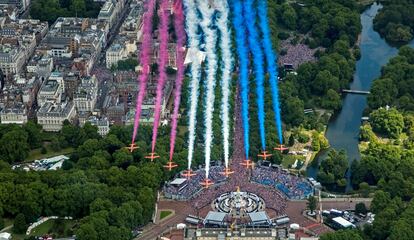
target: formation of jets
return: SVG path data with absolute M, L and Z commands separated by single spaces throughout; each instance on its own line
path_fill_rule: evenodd
M 195 172 L 190 169 L 187 169 L 181 173 L 181 177 L 182 176 L 188 179 L 196 175 Z M 255 167 L 254 166 L 254 162 L 249 159 L 245 159 L 242 163 L 239 163 L 248 169 Z M 273 155 L 269 153 L 265 150 L 262 150 L 260 154 L 256 155 L 261 159 L 266 160 Z M 208 188 L 215 183 L 210 179 L 206 178 L 206 179 L 199 183 L 205 188 Z M 174 168 L 178 167 L 178 164 L 175 163 L 170 160 L 164 167 L 170 171 Z M 132 143 L 128 146 L 124 148 L 128 150 L 128 151 L 132 153 L 133 152 L 137 149 L 140 148 L 134 143 Z M 144 158 L 149 159 L 152 161 L 151 162 L 158 158 L 160 158 L 161 157 L 154 152 L 152 152 Z M 228 177 L 235 172 L 226 167 L 222 173 L 221 171 L 221 174 L 227 177 Z M 280 151 L 282 153 L 286 150 L 288 150 L 288 148 L 281 144 L 279 146 L 274 148 L 274 150 Z

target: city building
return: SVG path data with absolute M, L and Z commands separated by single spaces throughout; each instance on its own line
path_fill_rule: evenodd
M 131 10 L 123 23 L 120 28 L 119 35 L 122 36 L 126 36 L 138 41 L 140 38 L 141 40 L 142 32 L 142 23 L 144 11 L 143 7 L 143 3 L 140 1 L 136 1 L 131 4 Z
M 81 82 L 77 89 L 77 91 L 75 92 L 73 100 L 75 104 L 75 106 L 78 112 L 91 112 L 94 110 L 97 99 L 98 87 L 98 82 L 95 76 L 91 76 L 93 77 L 85 77 L 81 79 Z
M 8 18 L 4 23 L 0 25 L 0 69 L 2 69 L 5 75 L 19 74 L 23 72 L 23 68 L 26 62 L 30 59 L 34 52 L 37 45 L 43 38 L 46 34 L 48 30 L 48 26 L 47 22 L 42 22 L 38 20 L 26 19 L 21 19 L 13 20 Z
M 19 106 L 14 107 L 16 108 L 5 108 L 0 111 L 0 116 L 1 124 L 19 124 L 19 125 L 27 123 L 28 119 L 27 115 L 26 110 L 23 105 L 22 107 L 21 105 Z
M 210 240 L 233 239 L 260 240 L 267 240 L 288 239 L 288 228 L 255 228 L 254 229 L 244 228 L 234 230 L 230 229 L 222 228 L 201 228 L 197 229 L 193 228 L 188 228 L 184 229 L 184 240 L 194 240 L 192 239 L 201 240 Z
M 27 10 L 31 2 L 30 0 L 0 0 L 0 5 L 12 7 L 16 7 L 18 10 L 18 14 L 20 14 Z
M 43 131 L 51 131 L 56 132 L 62 130 L 63 122 L 66 120 L 72 121 L 76 115 L 76 110 L 74 106 L 73 102 L 69 102 L 55 103 L 47 102 L 37 111 L 37 118 L 38 124 L 42 125 Z
M 116 44 L 111 45 L 106 52 L 106 66 L 107 68 L 111 68 L 114 64 L 116 66 L 119 60 L 125 60 L 127 57 L 127 53 L 125 47 L 125 45 L 118 43 L 114 43 Z
M 68 98 L 69 96 L 69 99 L 73 99 L 74 95 L 78 88 L 79 82 L 80 84 L 80 79 L 78 74 L 73 72 L 68 72 L 63 76 L 65 89 L 65 93 Z
M 117 19 L 117 14 L 115 10 L 115 6 L 113 2 L 111 1 L 106 1 L 101 9 L 99 13 L 98 18 L 99 19 L 108 21 L 110 29 L 112 27 Z
M 53 72 L 47 80 L 43 82 L 43 83 L 38 93 L 37 102 L 39 107 L 43 105 L 47 102 L 52 103 L 60 103 L 62 99 L 62 95 L 64 92 L 64 83 L 62 74 L 58 72 Z
M 97 126 L 98 128 L 98 133 L 102 136 L 106 136 L 109 132 L 110 128 L 109 124 L 109 120 L 106 118 L 102 118 L 100 119 L 94 116 L 91 116 L 87 121 L 91 123 L 93 126 Z
M 6 76 L 13 74 L 20 74 L 24 65 L 25 60 L 24 57 L 24 53 L 22 49 L 23 48 L 16 48 L 14 47 L 10 44 L 1 44 L 0 47 L 0 68 Z
M 89 76 L 93 67 L 97 60 L 101 51 L 106 45 L 107 38 L 109 34 L 109 23 L 105 20 L 85 18 L 71 18 L 59 17 L 51 27 L 48 33 L 36 50 L 36 54 L 50 56 L 53 60 L 54 68 L 64 73 L 73 72 L 79 73 L 79 76 Z

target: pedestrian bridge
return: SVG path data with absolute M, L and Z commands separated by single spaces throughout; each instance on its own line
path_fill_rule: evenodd
M 357 94 L 366 95 L 371 93 L 369 91 L 355 90 L 347 89 L 343 89 L 342 92 L 344 93 Z

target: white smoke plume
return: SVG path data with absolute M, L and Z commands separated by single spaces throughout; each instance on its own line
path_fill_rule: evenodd
M 229 117 L 229 98 L 231 90 L 231 73 L 233 65 L 233 58 L 231 48 L 231 32 L 228 23 L 229 11 L 229 7 L 226 0 L 215 0 L 215 5 L 220 13 L 217 23 L 218 28 L 221 34 L 220 42 L 220 46 L 222 55 L 222 79 L 221 84 L 222 92 L 221 115 L 222 123 L 223 145 L 225 167 L 227 168 L 229 163 L 229 136 L 230 132 Z
M 202 20 L 200 24 L 204 34 L 205 38 L 205 47 L 207 58 L 207 64 L 205 70 L 207 74 L 206 79 L 206 88 L 205 111 L 204 121 L 205 127 L 205 164 L 206 178 L 209 178 L 209 174 L 211 153 L 211 149 L 213 138 L 213 133 L 212 124 L 214 108 L 215 94 L 216 79 L 217 65 L 216 45 L 217 41 L 216 31 L 213 27 L 213 19 L 215 10 L 209 5 L 208 1 L 202 0 L 197 0 L 202 17 Z
M 198 101 L 198 92 L 199 88 L 200 72 L 201 64 L 197 55 L 199 52 L 199 43 L 200 45 L 199 37 L 197 33 L 199 22 L 199 18 L 196 11 L 196 6 L 194 0 L 184 0 L 184 4 L 186 16 L 186 26 L 188 38 L 190 55 L 191 57 L 191 65 L 190 98 L 189 121 L 189 134 L 188 157 L 188 169 L 191 169 L 191 164 L 193 159 L 195 135 L 196 117 Z

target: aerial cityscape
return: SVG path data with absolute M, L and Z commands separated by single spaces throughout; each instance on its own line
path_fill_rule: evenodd
M 386 0 L 28 0 L 0 0 L 0 240 L 237 240 L 414 240 L 414 62 L 414 1 Z

